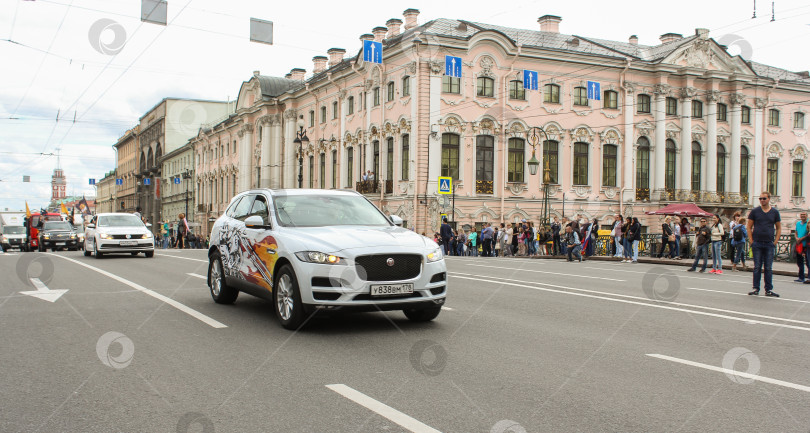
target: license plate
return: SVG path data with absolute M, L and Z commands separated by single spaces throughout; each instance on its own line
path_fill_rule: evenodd
M 414 290 L 413 288 L 413 284 L 410 283 L 406 284 L 377 285 L 371 285 L 371 296 L 394 296 L 408 294 L 412 294 Z
M 137 246 L 138 242 L 136 241 L 121 241 L 120 244 L 120 246 Z
M 65 242 L 55 242 L 54 245 L 59 246 L 64 246 L 65 244 Z

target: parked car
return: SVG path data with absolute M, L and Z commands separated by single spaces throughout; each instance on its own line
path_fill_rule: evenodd
M 440 247 L 430 239 L 398 226 L 403 223 L 399 217 L 388 218 L 362 195 L 355 192 L 327 190 L 272 190 L 262 189 L 242 193 L 233 198 L 226 211 L 214 224 L 210 239 L 208 281 L 210 292 L 215 302 L 225 304 L 234 303 L 240 291 L 271 301 L 282 326 L 288 329 L 298 329 L 310 314 L 317 309 L 379 311 L 384 310 L 402 310 L 411 321 L 430 321 L 437 317 L 446 298 L 446 266 Z
M 127 213 L 102 213 L 96 215 L 86 227 L 85 236 L 84 255 L 89 256 L 93 254 L 95 258 L 99 258 L 108 253 L 129 253 L 134 256 L 142 252 L 148 257 L 154 257 L 154 244 L 153 235 L 137 216 Z
M 38 232 L 38 251 L 43 252 L 49 248 L 53 251 L 57 251 L 66 248 L 69 250 L 78 250 L 78 237 L 70 223 L 66 221 L 44 221 Z

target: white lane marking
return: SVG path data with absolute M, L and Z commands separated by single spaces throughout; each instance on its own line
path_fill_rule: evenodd
M 728 375 L 733 375 L 762 382 L 790 388 L 806 392 L 810 392 L 810 386 L 802 385 L 743 372 L 736 371 L 732 369 L 729 369 L 677 358 L 659 354 L 645 354 L 647 356 L 691 366 L 724 373 Z
M 18 253 L 14 253 L 0 252 L 0 256 L 16 256 L 20 254 Z
M 185 305 L 175 300 L 121 277 L 101 269 L 64 256 L 53 253 L 49 253 L 49 255 L 56 256 L 92 270 L 124 284 L 159 300 L 215 328 L 226 328 L 226 325 Z
M 747 293 L 743 293 L 723 291 L 707 289 L 697 288 L 684 288 L 690 290 L 702 291 L 718 293 L 733 295 L 744 296 L 748 296 Z M 765 297 L 762 299 L 766 299 L 772 301 L 777 301 L 794 302 L 801 303 L 810 304 L 810 301 L 801 300 L 785 298 Z
M 186 273 L 186 275 L 193 277 L 195 277 L 201 279 L 207 280 L 208 279 L 204 276 L 199 274 L 193 273 Z
M 678 306 L 696 308 L 713 311 L 756 317 L 767 319 L 791 322 L 810 326 L 810 322 L 772 316 L 767 316 L 754 313 L 750 313 L 734 310 L 730 310 L 711 307 L 699 305 L 660 300 L 654 300 L 644 297 L 640 297 L 609 292 L 591 290 L 565 286 L 561 286 L 547 283 L 537 283 L 532 281 L 518 280 L 499 277 L 490 277 L 493 278 L 532 284 L 541 284 L 545 286 L 551 287 L 585 292 L 631 299 L 635 299 L 645 301 Z
M 679 275 L 679 278 L 689 278 L 704 281 L 713 281 L 728 282 L 746 284 L 751 284 L 752 280 L 738 280 L 726 279 L 725 277 L 711 276 L 702 277 L 690 275 Z M 646 271 L 636 271 L 628 270 L 624 267 L 618 268 L 607 268 L 590 266 L 586 266 L 585 268 L 594 270 L 611 271 L 626 273 L 646 274 Z M 774 282 L 788 282 L 788 280 L 774 279 Z M 676 266 L 675 269 L 684 268 L 689 268 L 686 266 Z M 675 265 L 660 265 L 663 266 L 673 266 Z M 683 274 L 688 274 L 684 269 Z
M 449 307 L 442 306 L 441 309 L 447 311 L 454 311 L 454 309 Z
M 162 256 L 163 256 L 175 258 L 187 260 L 208 263 L 208 260 L 198 259 L 186 257 L 178 256 L 167 254 L 157 254 L 155 255 Z
M 537 290 L 570 295 L 630 304 L 695 314 L 749 323 L 750 324 L 761 324 L 770 326 L 781 327 L 805 331 L 810 331 L 810 328 L 779 323 L 768 322 L 741 318 L 727 315 L 712 313 L 662 305 L 665 302 L 649 303 L 654 301 L 643 302 L 599 296 L 586 293 L 576 293 L 563 290 L 559 290 L 495 280 L 487 280 L 489 277 L 474 275 L 472 276 L 456 275 L 448 274 L 456 278 L 467 279 L 482 282 L 486 282 L 509 285 Z M 555 286 L 543 283 L 531 283 L 571 290 L 615 296 L 634 298 L 629 296 L 561 286 Z M 751 313 L 733 312 L 737 314 L 757 316 Z M 776 318 L 776 320 L 785 321 L 794 321 L 790 319 Z M 698 308 L 707 309 L 713 308 L 697 306 Z M 636 298 L 637 299 L 647 299 L 645 298 Z
M 563 276 L 567 276 L 579 278 L 592 279 L 605 280 L 619 282 L 624 282 L 627 280 L 614 279 L 602 277 L 587 276 L 581 275 L 562 273 L 555 272 L 534 270 L 521 268 L 512 268 L 500 266 L 489 266 L 485 265 L 475 264 L 474 267 L 495 268 L 505 270 L 514 270 L 530 272 L 537 273 L 550 274 Z
M 66 289 L 58 289 L 54 290 L 50 289 L 43 283 L 37 278 L 30 278 L 30 280 L 37 290 L 35 291 L 22 291 L 18 293 L 38 298 L 52 303 L 53 303 L 57 300 L 64 294 L 69 291 Z
M 327 388 L 382 416 L 408 430 L 415 433 L 441 433 L 441 432 L 395 409 L 343 384 L 334 384 L 330 385 L 326 385 Z

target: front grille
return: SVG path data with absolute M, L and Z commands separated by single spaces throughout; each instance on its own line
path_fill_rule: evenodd
M 395 281 L 411 279 L 417 277 L 421 271 L 422 258 L 420 255 L 408 254 L 380 254 L 376 255 L 360 256 L 355 259 L 356 265 L 356 270 L 359 278 L 369 281 Z M 387 261 L 392 258 L 394 262 L 393 266 L 388 266 Z
M 340 293 L 326 292 L 319 292 L 313 291 L 313 298 L 317 301 L 334 301 L 340 298 L 341 294 Z
M 430 281 L 430 283 L 434 283 L 444 281 L 446 280 L 446 275 L 443 271 L 442 273 L 438 273 L 433 276 Z
M 436 288 L 430 289 L 431 294 L 434 295 L 438 295 L 442 293 L 444 293 L 445 289 L 446 286 L 442 286 Z
M 314 287 L 341 287 L 341 283 L 339 279 L 324 277 L 313 277 L 310 284 Z
M 130 236 L 129 240 L 130 239 L 141 239 L 142 235 L 143 234 L 131 235 L 121 234 L 112 235 L 113 240 L 114 239 L 120 239 L 118 240 L 128 239 L 127 236 Z

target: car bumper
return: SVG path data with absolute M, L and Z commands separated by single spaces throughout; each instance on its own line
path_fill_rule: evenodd
M 78 246 L 78 242 L 77 238 L 72 240 L 45 240 L 41 241 L 41 246 L 44 248 L 63 247 L 74 248 Z
M 130 240 L 129 242 L 137 242 L 133 245 L 127 245 L 127 241 L 117 240 L 99 240 L 97 248 L 99 252 L 123 252 L 146 251 L 154 251 L 154 246 L 153 239 Z M 124 245 L 120 244 L 124 241 Z

